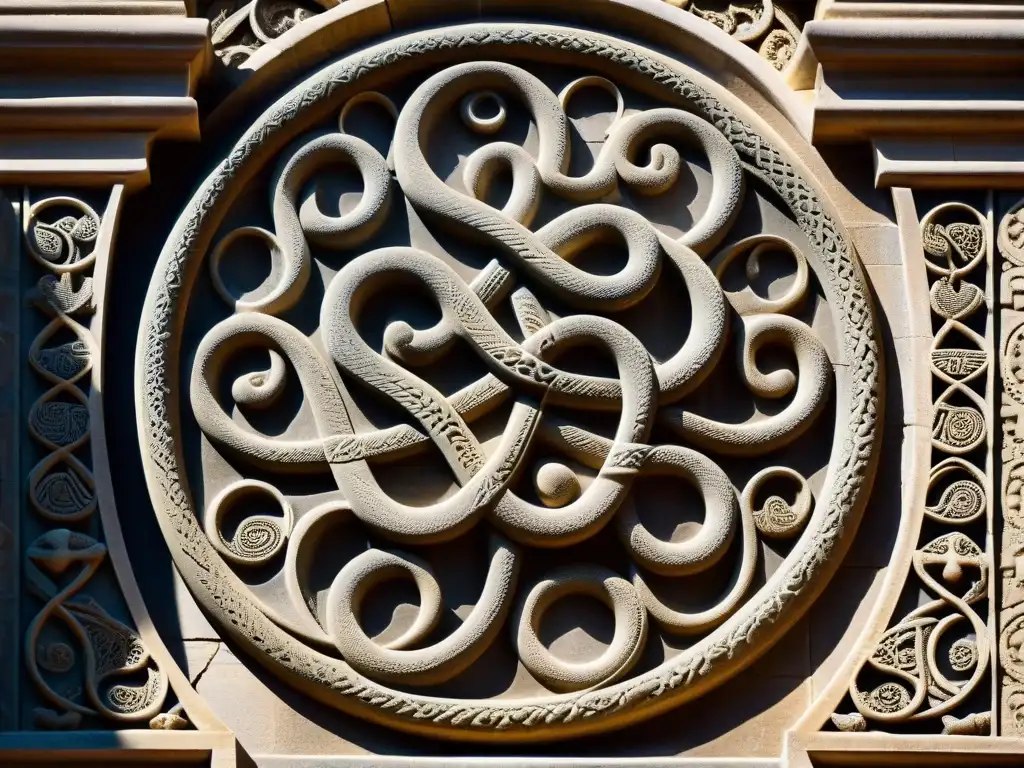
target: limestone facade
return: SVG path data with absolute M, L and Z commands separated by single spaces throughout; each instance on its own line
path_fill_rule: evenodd
M 1024 750 L 1024 147 L 1017 138 L 1024 6 L 1016 3 L 656 0 L 0 0 L 0 755 L 0 765 L 114 764 L 288 767 L 579 765 L 768 768 L 1019 765 Z

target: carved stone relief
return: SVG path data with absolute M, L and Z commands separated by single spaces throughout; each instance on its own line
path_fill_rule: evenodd
M 26 505 L 29 511 L 22 527 L 24 553 L 22 584 L 34 613 L 24 630 L 23 651 L 27 676 L 43 704 L 34 709 L 35 727 L 50 729 L 145 724 L 159 714 L 169 687 L 165 676 L 156 668 L 135 630 L 104 607 L 104 590 L 95 588 L 108 555 L 98 517 L 97 494 L 91 463 L 91 411 L 89 401 L 97 347 L 89 323 L 94 310 L 94 280 L 98 254 L 95 247 L 102 221 L 95 210 L 77 197 L 49 197 L 33 202 L 27 190 L 23 210 L 25 256 L 38 276 L 32 303 L 45 323 L 29 345 L 28 366 L 43 391 L 28 407 L 27 432 L 41 457 L 28 472 Z
M 1024 516 L 1021 509 L 1022 487 L 1024 483 L 1024 435 L 1021 431 L 1024 406 L 1021 371 L 1024 333 L 1024 281 L 1024 223 L 1019 202 L 1006 213 L 999 225 L 998 244 L 1001 261 L 1000 281 L 1001 401 L 1000 415 L 1002 422 L 1002 500 L 1001 541 L 999 562 L 1001 594 L 1000 599 L 998 653 L 1000 668 L 1000 701 L 1002 733 L 1019 737 L 1024 734 L 1024 660 L 1022 656 L 1024 616 Z
M 198 10 L 200 15 L 209 19 L 211 23 L 211 42 L 218 58 L 227 66 L 236 67 L 243 63 L 257 50 L 271 40 L 280 36 L 295 26 L 328 8 L 336 5 L 342 0 L 201 0 Z
M 143 451 L 152 500 L 178 567 L 192 591 L 230 636 L 269 669 L 321 701 L 404 730 L 462 739 L 553 739 L 633 722 L 699 695 L 756 659 L 798 617 L 830 575 L 855 529 L 873 472 L 880 372 L 870 303 L 850 246 L 816 191 L 784 154 L 690 73 L 616 40 L 558 28 L 491 25 L 424 33 L 351 55 L 310 78 L 262 116 L 206 181 L 179 220 L 153 276 L 139 343 L 138 391 Z M 552 647 L 544 619 L 564 600 L 584 595 L 606 605 L 615 627 L 603 647 L 584 659 L 562 656 Z M 661 478 L 696 496 L 699 514 L 676 535 L 643 504 L 645 484 Z M 420 607 L 378 632 L 365 624 L 379 586 L 399 579 L 414 583 Z M 690 155 L 710 171 L 710 192 L 684 224 L 662 217 L 693 170 Z M 340 163 L 359 174 L 358 200 L 329 209 L 318 179 Z M 585 89 L 612 99 L 605 126 L 569 117 Z M 346 129 L 360 108 L 378 109 L 390 122 L 386 133 L 359 137 Z M 507 680 L 482 684 L 480 671 L 511 666 Z M 767 573 L 762 548 L 772 545 L 782 561 Z M 570 53 L 575 72 L 543 63 Z M 247 202 L 256 188 L 267 190 L 271 205 Z M 469 142 L 453 158 L 450 141 Z
M 790 8 L 785 7 L 771 0 L 761 0 L 751 3 L 735 3 L 710 0 L 665 0 L 668 4 L 685 9 L 697 16 L 717 26 L 737 40 L 753 48 L 777 70 L 784 70 L 792 59 L 802 35 L 803 20 Z M 813 15 L 813 5 L 808 9 Z
M 922 239 L 933 323 L 930 366 L 933 390 L 931 466 L 925 509 L 904 511 L 919 522 L 919 538 L 903 593 L 914 606 L 889 627 L 850 686 L 848 701 L 857 711 L 833 714 L 832 723 L 841 731 L 920 729 L 958 735 L 989 735 L 992 731 L 991 705 L 994 677 L 991 672 L 993 604 L 990 587 L 992 510 L 990 395 L 993 370 L 989 223 L 976 209 L 958 202 L 935 207 L 922 218 Z
M 259 48 L 306 20 L 338 4 L 344 0 L 200 0 L 197 13 L 211 21 L 211 41 L 217 57 L 228 67 L 239 67 Z M 793 10 L 770 0 L 742 3 L 723 2 L 716 0 L 663 0 L 669 4 L 685 10 L 718 27 L 737 40 L 754 49 L 777 70 L 784 70 L 791 61 L 802 34 L 803 18 Z M 800 9 L 813 15 L 813 5 Z

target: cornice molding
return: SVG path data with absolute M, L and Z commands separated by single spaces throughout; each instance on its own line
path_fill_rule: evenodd
M 949 15 L 939 18 L 826 18 L 808 23 L 790 82 L 796 89 L 814 89 L 812 141 L 816 144 L 871 141 L 876 153 L 876 183 L 916 186 L 1002 186 L 1020 183 L 1021 163 L 1014 161 L 1012 137 L 1024 128 L 1024 99 L 1016 79 L 1024 60 L 1024 25 L 993 18 L 955 18 Z M 999 5 L 1005 12 L 1024 11 L 1024 5 Z M 928 6 L 903 3 L 906 12 Z M 892 3 L 864 4 L 889 8 Z M 949 12 L 956 6 L 942 5 Z
M 193 97 L 194 89 L 209 60 L 208 22 L 174 15 L 65 15 L 0 15 L 0 159 L 0 183 L 126 184 L 130 186 L 146 183 L 148 145 L 157 138 L 194 139 L 199 135 L 198 107 Z
M 189 3 L 184 0 L 0 0 L 0 14 L 32 15 L 39 14 L 100 15 L 171 15 L 184 16 L 189 14 Z

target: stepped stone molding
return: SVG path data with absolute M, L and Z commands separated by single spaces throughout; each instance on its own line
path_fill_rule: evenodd
M 131 14 L 123 15 L 25 14 L 0 17 L 0 181 L 13 184 L 106 185 L 125 183 L 131 186 L 147 183 L 149 146 L 156 139 L 193 139 L 198 137 L 198 108 L 191 94 L 207 63 L 206 22 L 177 15 Z
M 631 722 L 693 697 L 752 661 L 812 600 L 845 548 L 873 474 L 880 366 L 863 279 L 847 240 L 815 191 L 783 154 L 686 73 L 614 39 L 553 27 L 494 24 L 417 34 L 351 55 L 317 73 L 262 116 L 207 181 L 182 215 L 154 273 L 139 345 L 138 383 L 141 438 L 151 496 L 175 560 L 192 591 L 229 634 L 266 666 L 320 700 L 397 728 L 462 739 L 552 739 Z M 647 356 L 615 322 L 552 317 L 525 285 L 511 296 L 526 341 L 520 346 L 499 330 L 486 307 L 508 291 L 506 267 L 497 262 L 465 282 L 434 256 L 409 248 L 388 248 L 356 258 L 328 285 L 321 312 L 322 341 L 335 365 L 408 409 L 444 455 L 463 488 L 450 500 L 414 513 L 388 497 L 368 472 L 368 460 L 408 455 L 426 439 L 417 427 L 358 434 L 347 420 L 349 396 L 309 340 L 276 316 L 300 301 L 312 267 L 303 234 L 334 248 L 359 244 L 377 232 L 391 196 L 385 158 L 366 143 L 335 132 L 314 139 L 281 157 L 274 200 L 275 232 L 245 226 L 225 236 L 207 257 L 215 290 L 237 313 L 207 331 L 191 374 L 191 415 L 212 443 L 257 466 L 331 471 L 343 495 L 296 520 L 292 503 L 271 486 L 244 478 L 221 489 L 199 513 L 183 467 L 172 404 L 183 303 L 227 203 L 268 157 L 316 118 L 346 108 L 351 99 L 383 99 L 360 86 L 429 60 L 450 66 L 419 86 L 398 114 L 393 159 L 400 191 L 414 209 L 519 249 L 518 266 L 568 303 L 613 311 L 639 300 L 656 266 L 640 249 L 664 249 L 686 280 L 707 338 L 695 337 L 662 366 L 640 365 Z M 800 535 L 778 574 L 743 603 L 749 554 L 742 558 L 737 585 L 713 611 L 691 617 L 660 606 L 636 568 L 632 584 L 602 567 L 554 572 L 512 610 L 519 548 L 558 548 L 586 540 L 614 516 L 638 470 L 692 477 L 710 506 L 698 549 L 660 544 L 622 507 L 617 524 L 638 565 L 658 573 L 697 573 L 716 560 L 729 537 L 733 489 L 719 469 L 696 454 L 646 442 L 654 417 L 701 449 L 740 456 L 764 454 L 797 440 L 820 412 L 833 378 L 840 403 L 831 460 L 804 531 L 803 489 L 790 503 L 771 496 L 758 509 L 741 502 L 744 542 L 766 535 Z M 460 537 L 485 513 L 492 535 L 484 593 L 458 631 L 422 652 L 401 650 L 430 627 L 437 592 L 428 563 L 400 550 L 369 550 L 339 572 L 320 619 L 266 606 L 232 570 L 285 557 L 285 580 L 297 575 L 303 537 L 324 519 L 350 513 L 391 542 L 422 545 Z M 793 295 L 774 302 L 697 287 L 710 277 L 692 249 L 710 256 L 733 222 L 746 172 L 758 176 L 783 199 L 811 250 L 764 242 L 810 261 L 840 332 L 824 342 L 784 313 L 800 304 L 804 284 L 798 276 Z M 569 52 L 580 65 L 599 61 L 686 105 L 689 113 L 659 108 L 615 123 L 592 175 L 576 179 L 558 172 L 559 99 L 525 71 L 512 65 L 463 62 L 513 53 L 535 57 Z M 668 240 L 623 214 L 592 203 L 530 234 L 540 179 L 572 200 L 597 200 L 622 181 L 657 195 L 676 171 L 671 150 L 658 145 L 655 165 L 631 166 L 632 142 L 672 126 L 696 138 L 711 161 L 715 188 L 710 209 L 680 241 Z M 515 87 L 541 122 L 541 161 L 501 144 L 471 156 L 463 194 L 434 177 L 419 146 L 423 133 L 463 96 L 461 119 L 483 136 L 506 118 L 506 103 L 487 89 Z M 745 328 L 743 375 L 758 393 L 796 392 L 792 404 L 764 422 L 740 427 L 669 407 L 655 410 L 654 392 L 668 403 L 698 386 L 721 351 L 724 303 L 726 297 Z M 310 400 L 319 435 L 281 443 L 233 424 L 212 396 L 227 354 L 262 337 L 271 345 L 270 368 L 235 381 L 235 403 L 272 406 L 290 363 Z M 616 615 L 616 636 L 604 657 L 582 669 L 560 664 L 536 646 L 530 629 L 551 599 L 576 590 L 606 596 Z M 492 641 L 511 612 L 520 661 L 553 692 L 524 702 L 421 697 L 406 686 L 442 682 L 467 667 Z M 573 407 L 608 399 L 624 409 L 612 441 L 567 426 L 553 433 L 537 426 L 538 408 L 518 399 L 496 453 L 487 458 L 463 421 L 486 413 L 515 383 Z M 364 293 L 396 270 L 417 275 L 443 303 L 445 321 L 426 332 L 394 324 L 385 333 L 385 359 L 365 346 L 352 324 Z M 354 621 L 364 590 L 399 567 L 419 583 L 424 606 L 414 627 L 388 647 L 373 644 Z M 350 159 L 364 177 L 364 197 L 352 213 L 334 220 L 293 198 L 301 181 L 327 153 Z M 628 237 L 631 265 L 611 281 L 596 281 L 543 256 L 551 246 L 575 249 L 586 231 L 610 226 Z M 479 348 L 493 374 L 447 399 L 400 366 L 437 359 L 458 335 Z M 562 509 L 578 493 L 568 468 L 549 465 L 534 481 L 547 513 L 510 491 L 526 445 L 540 437 L 599 471 L 590 488 Z M 225 251 L 242 236 L 270 247 L 277 277 L 251 295 L 233 295 L 219 271 Z M 615 352 L 620 379 L 581 379 L 538 357 L 565 340 L 589 337 Z M 650 625 L 647 615 L 672 631 L 703 634 L 689 649 L 646 672 L 629 676 Z M 752 357 L 767 338 L 792 346 L 800 367 L 796 379 L 760 379 Z M 499 160 L 517 167 L 513 195 L 501 211 L 479 201 Z M 221 522 L 233 498 L 265 497 L 280 513 L 248 517 L 226 534 Z M 737 243 L 716 258 L 718 274 L 758 242 Z M 583 84 L 619 91 L 612 81 L 589 75 L 562 91 L 562 104 Z M 301 585 L 291 581 L 293 603 L 306 605 Z M 747 257 L 748 273 L 759 258 L 756 247 Z M 341 659 L 318 649 L 334 644 Z
M 1024 28 L 1013 20 L 1024 15 L 1024 6 L 1017 4 L 998 5 L 1000 12 L 986 13 L 981 7 L 958 15 L 953 9 L 970 10 L 971 6 L 960 4 L 905 4 L 863 3 L 864 13 L 853 18 L 834 18 L 828 8 L 850 5 L 837 3 L 819 10 L 819 17 L 805 25 L 803 42 L 786 74 L 792 87 L 813 93 L 813 127 L 810 136 L 814 144 L 870 142 L 875 150 L 876 185 L 945 189 L 960 187 L 986 188 L 1019 186 L 1020 146 L 1015 137 L 1021 126 L 1021 102 L 1013 79 L 1020 66 Z
M 0 0 L 0 15 L 8 14 L 13 15 L 159 15 L 186 16 L 189 8 L 189 0 Z

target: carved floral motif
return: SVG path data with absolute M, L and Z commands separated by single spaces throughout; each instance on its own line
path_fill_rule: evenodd
M 682 8 L 715 25 L 739 41 L 755 49 L 777 70 L 784 70 L 791 61 L 802 34 L 800 21 L 792 12 L 785 9 L 772 0 L 759 0 L 755 2 L 735 3 L 712 0 L 664 0 L 669 4 Z

